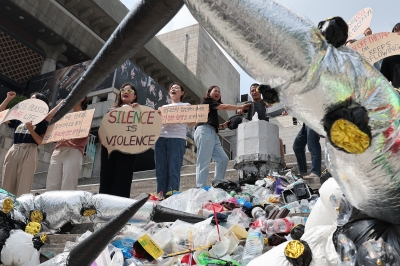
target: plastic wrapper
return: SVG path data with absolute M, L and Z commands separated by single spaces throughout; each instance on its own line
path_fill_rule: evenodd
M 202 207 L 203 203 L 211 200 L 211 196 L 208 192 L 203 189 L 197 189 L 193 188 L 185 191 L 177 195 L 174 195 L 161 202 L 159 205 L 162 206 L 167 207 L 172 209 L 194 214 L 198 214 L 198 213 Z
M 339 234 L 338 237 L 338 246 L 337 248 L 340 260 L 340 266 L 352 266 L 356 265 L 357 253 L 356 247 L 355 247 L 354 243 L 343 234 Z
M 229 217 L 228 216 L 227 223 L 231 225 L 237 224 L 243 227 L 244 228 L 249 228 L 250 222 L 250 220 L 248 216 L 243 212 L 239 209 L 234 209 Z
M 362 244 L 358 250 L 357 257 L 357 261 L 358 265 L 367 266 L 383 265 L 388 266 L 400 266 L 400 257 L 398 253 L 391 246 L 380 239 L 377 241 L 370 240 Z
M 210 187 L 210 189 L 208 191 L 210 199 L 215 203 L 219 203 L 229 199 L 232 198 L 226 191 L 220 188 L 218 188 Z

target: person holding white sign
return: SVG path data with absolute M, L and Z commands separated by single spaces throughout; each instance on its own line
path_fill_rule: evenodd
M 115 150 L 109 155 L 107 148 L 102 145 L 101 154 L 100 183 L 99 193 L 112 195 L 129 198 L 136 158 L 136 154 L 128 154 Z M 137 90 L 131 83 L 124 83 L 121 87 L 117 102 L 114 107 L 110 110 L 121 107 L 125 105 L 129 105 L 135 108 L 138 104 Z
M 162 192 L 164 196 L 169 191 L 179 190 L 180 184 L 180 172 L 186 147 L 186 128 L 187 124 L 163 124 L 161 133 L 154 147 L 155 153 L 154 151 L 155 166 L 157 182 L 157 193 Z M 186 106 L 191 104 L 182 102 L 185 94 L 184 87 L 180 84 L 175 82 L 170 85 L 169 90 L 169 94 L 172 100 L 172 104 L 164 105 L 164 107 L 175 106 Z
M 198 123 L 195 132 L 194 137 L 197 148 L 196 177 L 196 184 L 198 188 L 203 188 L 206 184 L 209 172 L 209 165 L 212 159 L 216 162 L 215 169 L 214 180 L 220 180 L 224 179 L 229 159 L 222 147 L 219 138 L 217 134 L 219 129 L 226 129 L 228 126 L 228 121 L 220 125 L 217 110 L 229 110 L 248 109 L 250 103 L 239 106 L 235 105 L 225 104 L 221 103 L 221 95 L 220 88 L 214 85 L 209 87 L 206 94 L 201 101 L 201 104 L 208 104 L 209 108 L 208 119 L 206 123 Z
M 400 87 L 400 55 L 393 55 L 391 56 L 383 59 L 380 71 L 392 84 L 393 87 L 399 89 Z M 400 23 L 397 23 L 392 30 L 392 32 L 397 33 L 400 35 Z
M 46 183 L 46 191 L 57 190 L 76 190 L 78 185 L 78 179 L 81 171 L 84 154 L 84 149 L 88 141 L 88 135 L 87 137 L 68 140 L 62 140 L 57 142 L 50 161 Z M 87 97 L 86 97 L 73 108 L 72 112 L 79 112 L 87 109 Z
M 45 119 L 34 126 L 31 121 L 24 123 L 18 120 L 13 120 L 9 121 L 8 125 L 15 130 L 14 133 L 14 137 L 13 146 L 10 148 L 5 157 L 2 170 L 2 188 L 17 196 L 30 192 L 38 160 L 37 156 L 38 154 L 37 146 L 41 144 L 42 140 L 47 128 L 49 120 Z M 0 111 L 4 111 L 10 101 L 15 98 L 16 94 L 15 92 L 8 92 L 6 98 L 0 106 Z M 47 97 L 40 93 L 33 93 L 30 98 L 42 100 L 48 105 L 49 103 Z

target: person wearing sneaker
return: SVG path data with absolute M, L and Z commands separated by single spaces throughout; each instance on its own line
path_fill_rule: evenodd
M 228 128 L 228 121 L 220 125 L 217 110 L 230 110 L 247 109 L 250 104 L 246 104 L 239 106 L 238 105 L 222 104 L 221 97 L 220 87 L 213 85 L 208 88 L 206 95 L 203 98 L 200 103 L 209 105 L 208 121 L 204 123 L 197 123 L 194 138 L 197 148 L 196 175 L 196 182 L 197 188 L 203 188 L 206 184 L 209 173 L 209 166 L 212 158 L 215 162 L 215 169 L 214 180 L 220 180 L 224 179 L 229 159 L 222 147 L 218 134 L 217 135 L 219 129 L 224 129 Z
M 156 185 L 156 191 L 165 195 L 170 191 L 179 191 L 180 185 L 180 173 L 186 148 L 186 130 L 187 124 L 163 124 L 160 135 L 154 147 L 154 154 L 156 177 L 157 178 Z M 184 88 L 181 84 L 174 82 L 169 86 L 169 94 L 172 100 L 172 104 L 164 105 L 165 107 L 170 106 L 185 106 L 191 104 L 182 102 L 185 94 Z
M 319 142 L 320 138 L 318 134 L 310 128 L 304 124 L 295 139 L 293 146 L 293 150 L 295 154 L 297 162 L 299 174 L 305 179 L 315 178 L 319 178 L 321 173 L 321 147 Z M 305 152 L 305 148 L 307 144 L 309 150 L 311 154 L 311 173 L 308 175 L 306 175 L 307 171 L 307 162 Z

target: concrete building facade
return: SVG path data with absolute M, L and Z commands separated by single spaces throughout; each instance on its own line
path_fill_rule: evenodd
M 83 62 L 94 58 L 102 47 L 110 35 L 129 10 L 118 0 L 90 0 L 86 1 L 66 0 L 33 1 L 17 0 L 3 0 L 0 7 L 0 42 L 6 43 L 12 38 L 12 44 L 8 48 L 16 55 L 17 47 L 21 46 L 37 57 L 35 64 L 35 71 L 28 72 L 22 80 L 15 79 L 0 68 L 0 101 L 4 99 L 7 91 L 14 90 L 19 93 L 23 93 L 31 77 Z M 190 59 L 196 67 L 192 69 L 188 64 L 188 57 L 183 61 L 161 41 L 156 37 L 151 40 L 137 53 L 129 59 L 162 86 L 166 89 L 174 81 L 183 84 L 187 90 L 186 102 L 197 104 L 206 91 L 207 87 L 214 84 L 221 87 L 224 102 L 232 104 L 237 103 L 239 96 L 239 74 L 229 62 L 204 30 L 198 24 L 183 30 L 190 32 L 189 37 L 193 38 L 186 47 L 187 54 L 197 54 Z M 96 109 L 90 133 L 96 136 L 102 118 L 107 110 L 114 104 L 118 91 L 115 87 L 106 89 L 88 94 L 89 108 Z M 35 175 L 34 188 L 39 188 L 44 186 L 51 154 L 54 148 L 54 144 L 47 144 L 39 147 L 39 166 Z M 100 163 L 100 144 L 95 142 L 97 152 L 94 158 L 85 158 L 85 165 L 80 177 L 94 177 L 99 176 Z M 0 159 L 2 163 L 6 153 L 12 142 L 12 131 L 3 124 L 0 128 Z M 185 160 L 186 164 L 192 164 L 196 161 L 195 146 L 192 140 L 188 139 Z M 18 70 L 17 64 L 25 64 L 30 61 L 27 55 L 23 62 L 17 56 L 11 57 L 7 64 Z M 226 120 L 230 115 L 226 112 L 218 112 L 221 120 Z M 152 159 L 151 151 L 143 161 Z
M 240 76 L 238 72 L 229 61 L 209 35 L 198 23 L 197 24 L 156 36 L 177 58 L 193 72 L 200 81 L 208 87 L 212 85 L 216 85 L 220 87 L 222 96 L 222 102 L 230 104 L 235 104 L 239 101 L 240 85 Z

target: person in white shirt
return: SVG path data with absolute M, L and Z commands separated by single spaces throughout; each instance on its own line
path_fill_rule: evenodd
M 169 191 L 179 190 L 180 182 L 180 172 L 186 147 L 186 128 L 187 124 L 163 124 L 161 133 L 154 147 L 155 153 L 154 153 L 157 184 L 157 193 L 162 192 L 164 196 Z M 180 84 L 175 82 L 170 85 L 169 90 L 169 95 L 172 101 L 171 104 L 164 105 L 164 107 L 171 106 L 185 106 L 191 104 L 182 102 L 185 94 L 184 87 Z

